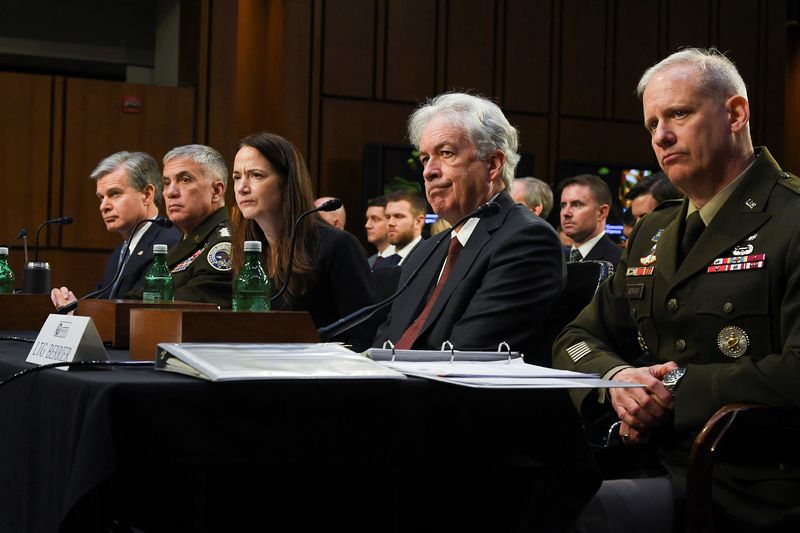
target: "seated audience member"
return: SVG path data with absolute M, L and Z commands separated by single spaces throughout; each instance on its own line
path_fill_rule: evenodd
M 262 242 L 264 264 L 270 278 L 273 294 L 278 292 L 285 283 L 288 269 L 292 269 L 289 285 L 281 297 L 272 302 L 272 310 L 307 310 L 318 328 L 327 325 L 360 308 L 373 303 L 369 266 L 360 244 L 351 234 L 328 225 L 315 216 L 307 216 L 297 227 L 298 236 L 293 265 L 288 263 L 294 221 L 313 206 L 311 181 L 302 156 L 295 146 L 280 136 L 269 133 L 257 133 L 242 140 L 239 144 L 233 167 L 234 190 L 238 207 L 232 214 L 234 233 L 234 269 L 238 271 L 243 261 L 243 243 L 247 240 L 258 240 Z M 370 329 L 360 325 L 344 333 L 341 339 L 359 352 L 369 346 Z
M 131 233 L 141 220 L 156 218 L 162 197 L 161 176 L 156 161 L 146 153 L 121 151 L 108 156 L 100 162 L 90 175 L 90 179 L 96 182 L 96 193 L 100 203 L 99 209 L 107 230 L 119 234 L 124 242 L 112 252 L 105 266 L 102 279 L 96 289 L 109 288 L 96 297 L 113 299 L 141 286 L 145 272 L 153 260 L 153 244 L 173 244 L 181 238 L 179 232 L 172 228 L 167 228 L 148 222 L 140 225 L 133 237 Z M 67 287 L 51 291 L 51 297 L 56 307 L 77 299 Z M 122 260 L 122 251 L 128 247 L 119 278 L 111 285 Z
M 567 257 L 568 261 L 605 260 L 617 266 L 623 250 L 606 235 L 605 226 L 612 200 L 611 192 L 605 181 L 595 175 L 580 175 L 563 180 L 561 184 L 561 203 L 560 220 L 563 231 L 573 242 Z
M 564 263 L 557 236 L 546 222 L 512 200 L 508 193 L 518 160 L 518 133 L 509 123 L 498 106 L 485 98 L 459 93 L 439 95 L 415 111 L 409 119 L 409 137 L 419 150 L 428 201 L 435 213 L 457 227 L 451 233 L 424 241 L 403 265 L 399 286 L 419 267 L 419 273 L 392 306 L 388 320 L 382 325 L 373 344 L 380 347 L 387 339 L 400 349 L 439 349 L 446 340 L 459 350 L 496 350 L 500 342 L 507 342 L 512 350 L 523 352 L 531 360 L 546 364 L 549 349 L 541 333 L 561 294 L 564 280 Z M 461 219 L 490 200 L 500 208 L 480 218 Z M 445 239 L 426 263 L 428 255 L 441 239 Z
M 411 191 L 401 190 L 394 192 L 388 196 L 386 205 L 387 231 L 390 244 L 394 246 L 396 257 L 390 255 L 383 264 L 390 266 L 402 265 L 409 254 L 413 252 L 422 241 L 421 233 L 425 223 L 425 212 L 426 208 L 425 201 L 417 194 Z
M 326 212 L 322 211 L 317 213 L 325 223 L 342 230 L 345 228 L 346 218 L 346 211 L 343 204 L 341 207 L 333 211 Z M 333 199 L 332 197 L 326 196 L 318 198 L 314 201 L 314 207 L 318 207 L 328 201 Z
M 553 206 L 553 194 L 549 185 L 542 180 L 532 177 L 523 177 L 513 179 L 510 195 L 515 202 L 523 204 L 527 207 L 536 215 L 546 220 Z
M 387 229 L 387 220 L 385 214 L 386 196 L 381 196 L 369 200 L 365 218 L 365 227 L 368 242 L 376 247 L 376 253 L 368 257 L 368 263 L 371 269 L 374 269 L 376 265 L 380 265 L 384 259 L 394 254 L 394 246 L 389 243 Z
M 800 260 L 800 179 L 781 169 L 765 147 L 753 147 L 749 127 L 750 112 L 745 84 L 733 63 L 716 50 L 683 49 L 645 71 L 636 89 L 643 103 L 644 126 L 650 132 L 652 149 L 669 180 L 687 196 L 682 202 L 664 202 L 637 223 L 616 274 L 600 287 L 589 306 L 564 330 L 553 348 L 554 367 L 598 374 L 617 381 L 642 384 L 645 388 L 616 388 L 600 394 L 572 390 L 573 399 L 583 408 L 608 402 L 621 421 L 619 433 L 625 443 L 651 442 L 667 472 L 660 491 L 652 483 L 658 479 L 607 481 L 582 515 L 588 531 L 670 530 L 668 507 L 661 516 L 652 512 L 652 504 L 675 498 L 676 520 L 680 520 L 690 446 L 707 420 L 724 404 L 745 402 L 796 410 L 800 407 L 800 358 L 800 288 L 797 271 Z M 789 465 L 796 464 L 796 452 L 783 452 L 767 439 L 742 443 L 740 462 L 729 462 L 731 455 L 718 456 L 713 472 L 713 506 L 715 531 L 797 531 L 800 526 L 800 477 Z M 637 367 L 635 361 L 647 352 L 653 365 Z
M 631 202 L 630 212 L 637 221 L 646 214 L 651 212 L 662 202 L 669 200 L 679 200 L 684 197 L 679 190 L 671 183 L 666 175 L 662 171 L 658 173 L 645 177 L 636 184 L 625 196 L 626 200 Z

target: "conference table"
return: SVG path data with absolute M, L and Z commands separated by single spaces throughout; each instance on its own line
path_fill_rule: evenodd
M 44 369 L 0 386 L 0 532 L 108 531 L 426 531 L 556 531 L 568 523 L 599 486 L 599 476 L 577 416 L 564 390 L 481 390 L 415 378 L 400 380 L 289 380 L 210 382 L 147 367 L 114 367 L 110 369 Z M 0 343 L 0 380 L 30 366 L 25 360 L 31 344 L 3 339 Z M 108 349 L 110 359 L 125 360 L 128 352 Z M 36 332 L 16 332 L 18 336 L 34 338 Z

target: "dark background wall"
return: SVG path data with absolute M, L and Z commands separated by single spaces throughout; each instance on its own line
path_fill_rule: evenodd
M 348 229 L 361 236 L 364 183 L 377 177 L 363 174 L 364 143 L 404 143 L 405 119 L 419 102 L 446 90 L 470 90 L 494 98 L 521 132 L 522 151 L 533 155 L 534 175 L 553 182 L 559 161 L 574 160 L 655 166 L 647 134 L 641 125 L 641 105 L 632 92 L 643 69 L 683 45 L 715 46 L 727 52 L 740 68 L 750 91 L 754 142 L 767 145 L 788 170 L 800 171 L 800 158 L 797 154 L 800 64 L 796 26 L 787 26 L 792 1 L 778 0 L 177 0 L 128 0 L 122 4 L 145 10 L 165 10 L 165 2 L 179 7 L 176 86 L 130 83 L 107 74 L 75 73 L 37 58 L 35 69 L 18 56 L 5 62 L 0 51 L 0 106 L 0 177 L 13 199 L 0 216 L 0 243 L 10 240 L 21 226 L 33 227 L 47 216 L 76 215 L 76 225 L 42 235 L 47 247 L 43 255 L 54 264 L 54 280 L 87 291 L 100 273 L 105 253 L 118 242 L 106 233 L 98 216 L 93 184 L 86 178 L 97 160 L 118 149 L 147 150 L 158 158 L 170 147 L 195 141 L 212 145 L 232 162 L 236 140 L 253 131 L 270 130 L 290 138 L 305 154 L 318 195 L 341 196 L 349 211 Z M 140 67 L 165 48 L 163 44 L 131 43 Z M 141 99 L 142 109 L 139 115 L 123 114 L 121 102 L 127 95 Z M 21 255 L 14 250 L 11 264 L 21 273 Z M 16 28 L 33 22 L 18 14 Z M 152 40 L 163 34 L 163 23 L 160 30 L 146 36 Z

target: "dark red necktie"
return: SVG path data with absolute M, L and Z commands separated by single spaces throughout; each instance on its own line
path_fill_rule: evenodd
M 459 239 L 455 237 L 451 239 L 444 268 L 438 282 L 425 307 L 413 323 L 409 326 L 395 345 L 395 349 L 410 349 L 417 338 L 433 306 L 453 267 L 462 249 Z

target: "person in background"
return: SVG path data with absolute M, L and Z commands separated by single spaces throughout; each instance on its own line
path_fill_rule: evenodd
M 146 271 L 153 259 L 153 244 L 173 244 L 179 240 L 181 234 L 176 230 L 148 222 L 139 226 L 135 234 L 130 234 L 140 221 L 157 217 L 162 199 L 162 181 L 157 163 L 150 155 L 142 152 L 119 151 L 103 159 L 91 173 L 90 179 L 95 181 L 100 213 L 107 230 L 119 234 L 124 242 L 112 252 L 105 266 L 102 279 L 97 285 L 97 291 L 107 286 L 108 289 L 96 297 L 112 299 L 125 294 L 141 285 Z M 75 296 L 66 286 L 51 290 L 51 298 L 57 307 L 75 300 Z M 121 265 L 122 269 L 118 279 L 114 282 L 114 276 Z M 123 262 L 122 255 L 126 247 L 128 251 Z
M 389 241 L 395 248 L 395 255 L 386 257 L 384 265 L 389 266 L 402 265 L 409 254 L 413 252 L 422 240 L 421 234 L 425 223 L 425 213 L 426 207 L 425 202 L 417 193 L 406 190 L 398 190 L 388 196 L 386 209 L 387 229 Z
M 662 171 L 642 178 L 635 186 L 634 185 L 624 197 L 631 202 L 630 212 L 637 222 L 645 214 L 652 212 L 660 203 L 669 200 L 681 200 L 683 195 L 669 180 L 667 176 Z
M 394 254 L 394 246 L 389 243 L 387 229 L 387 221 L 385 213 L 386 201 L 386 195 L 369 199 L 365 217 L 365 225 L 367 241 L 376 247 L 376 253 L 368 257 L 368 263 L 371 269 L 375 266 L 376 262 L 382 262 L 384 258 L 388 257 Z
M 605 233 L 606 222 L 612 201 L 611 192 L 606 182 L 597 176 L 585 174 L 565 179 L 560 183 L 561 195 L 561 204 L 560 217 L 562 230 L 573 242 L 566 259 L 570 262 L 588 260 L 605 260 L 616 266 L 622 254 L 622 250 Z
M 287 289 L 272 305 L 273 310 L 308 310 L 317 327 L 325 326 L 374 301 L 368 263 L 360 244 L 351 234 L 324 223 L 316 216 L 305 217 L 297 227 L 298 238 L 293 263 L 288 264 L 292 238 L 293 222 L 313 205 L 311 181 L 302 155 L 292 143 L 275 134 L 263 132 L 250 135 L 239 142 L 232 173 L 237 206 L 232 212 L 234 252 L 233 257 L 234 272 L 243 265 L 243 243 L 247 240 L 261 240 L 264 265 L 270 279 L 273 295 L 283 287 L 290 267 L 292 274 Z M 358 325 L 334 340 L 341 340 L 357 351 L 363 351 L 368 345 L 373 332 L 363 325 Z
M 529 208 L 534 214 L 546 220 L 553 207 L 553 193 L 549 185 L 542 180 L 532 177 L 523 177 L 513 179 L 510 194 L 514 201 L 522 204 Z
M 332 226 L 339 229 L 344 229 L 346 221 L 346 211 L 343 204 L 341 207 L 333 211 L 325 212 L 318 212 L 319 217 L 321 217 L 323 221 Z M 325 196 L 326 197 L 321 197 L 314 200 L 314 207 L 318 207 L 328 201 L 333 199 L 333 197 Z
M 449 229 L 452 227 L 449 222 L 442 218 L 438 218 L 430 227 L 430 235 L 433 236 L 441 232 Z

